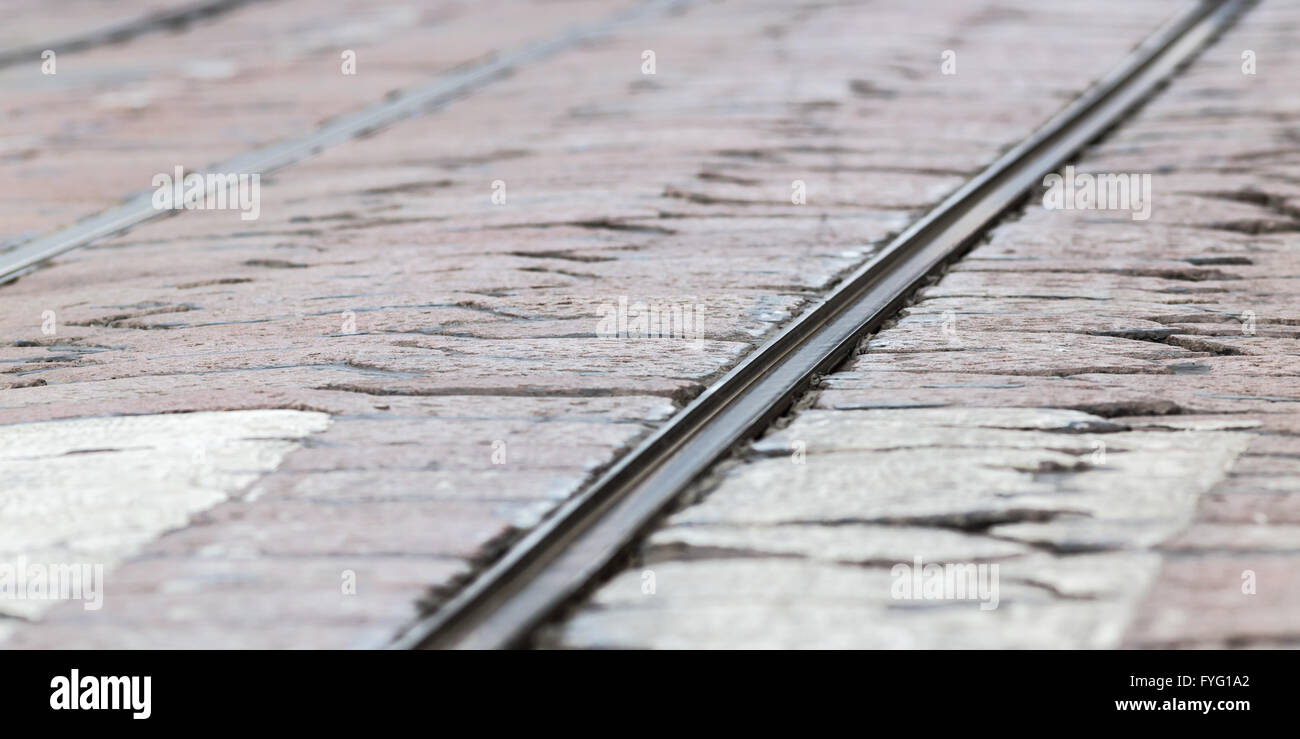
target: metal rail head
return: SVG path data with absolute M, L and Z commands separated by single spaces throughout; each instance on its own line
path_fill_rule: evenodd
M 457 596 L 395 640 L 394 648 L 506 648 L 520 644 L 536 627 L 583 588 L 703 471 L 786 409 L 814 375 L 843 360 L 865 334 L 878 328 L 925 278 L 964 250 L 977 236 L 1051 172 L 1149 98 L 1167 78 L 1237 17 L 1250 0 L 1205 0 L 1162 26 L 1092 87 L 899 236 L 874 257 L 666 423 L 595 482 L 522 539 Z

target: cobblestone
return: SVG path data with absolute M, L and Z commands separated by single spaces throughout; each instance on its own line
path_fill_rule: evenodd
M 932 22 L 919 27 L 911 3 L 882 3 L 868 19 L 851 6 L 775 2 L 698 4 L 529 67 L 438 112 L 325 151 L 263 182 L 260 219 L 251 227 L 229 211 L 190 211 L 73 252 L 0 291 L 2 422 L 17 433 L 53 419 L 286 410 L 329 419 L 269 471 L 142 539 L 108 577 L 105 609 L 91 615 L 69 603 L 6 630 L 10 646 L 375 646 L 460 583 L 888 238 L 1048 117 L 1179 6 L 1173 2 L 1114 2 L 1074 9 L 1024 1 L 977 6 L 953 1 L 934 6 Z M 62 59 L 57 90 L 15 67 L 14 132 L 0 231 L 10 240 L 71 222 L 182 163 L 205 163 L 292 134 L 463 62 L 611 10 L 588 3 L 523 3 L 504 21 L 497 2 L 455 5 L 443 14 L 359 3 L 349 16 L 366 28 L 344 32 L 332 11 L 292 0 L 250 7 L 179 36 L 158 35 Z M 871 532 L 904 522 L 922 552 L 994 559 L 1030 555 L 1050 541 L 1150 541 L 1190 515 L 1196 488 L 1175 495 L 1175 510 L 1146 521 L 1148 501 L 1091 488 L 1078 496 L 1080 516 L 1120 500 L 1124 530 L 1047 529 L 1061 512 L 1048 479 L 1078 465 L 1077 427 L 1119 438 L 1108 416 L 1133 415 L 1139 401 L 1103 413 L 1030 410 L 965 425 L 933 422 L 934 445 L 961 435 L 1020 439 L 995 469 L 989 448 L 950 452 L 953 490 L 933 501 L 879 500 L 867 512 L 835 488 L 792 518 L 774 486 L 768 508 L 736 504 L 736 510 L 808 527 L 751 537 L 694 527 L 662 547 L 771 551 L 790 558 L 825 544 L 836 562 L 783 562 L 769 582 L 824 581 L 828 596 L 880 573 L 843 565 L 897 555 L 903 541 L 888 534 L 868 545 L 817 531 L 825 515 Z M 1026 626 L 1008 644 L 1046 644 L 1060 625 L 1078 625 L 1077 644 L 1096 645 L 1119 639 L 1113 616 L 1139 595 L 1070 607 L 1051 592 L 1114 592 L 1056 562 L 1004 587 L 1005 610 Z M 602 311 L 624 299 L 703 317 L 703 335 L 634 340 L 599 337 Z M 1204 353 L 1192 348 L 1097 335 L 1086 351 L 1124 350 L 1087 371 L 1150 369 L 1150 377 L 1199 377 L 1167 368 Z M 1204 483 L 1238 451 L 1238 436 L 1219 432 L 1209 455 L 1128 431 L 1116 451 L 1196 464 L 1169 474 Z M 1136 328 L 1153 328 L 1160 316 L 1207 318 L 1184 307 L 1187 294 L 1150 293 L 1161 277 L 1125 277 Z M 959 468 L 1024 498 L 992 501 L 958 491 Z M 184 47 L 211 50 L 215 62 L 195 72 L 158 63 Z M 947 299 L 1002 294 L 993 272 L 969 276 Z M 873 473 L 904 481 L 927 452 L 921 443 Z M 860 602 L 824 616 L 828 626 L 890 605 L 864 590 Z M 338 48 L 360 37 L 358 86 L 339 75 Z M 693 563 L 758 583 L 755 562 Z M 1095 384 L 1097 403 L 1114 403 L 1113 374 L 1059 380 Z M 1149 560 L 1107 550 L 1099 559 L 1149 575 Z M 961 638 L 963 619 L 922 611 L 922 619 Z M 941 525 L 1038 525 L 996 536 Z M 758 461 L 773 482 L 799 482 L 774 457 Z M 1037 360 L 988 354 L 991 375 Z M 1215 218 L 1248 218 L 1249 205 L 1216 201 Z M 940 52 L 953 47 L 961 57 L 957 76 L 939 74 Z M 1050 289 L 1099 298 L 1065 274 Z M 889 353 L 890 374 L 911 374 L 902 351 Z M 657 74 L 640 75 L 641 52 L 657 52 Z M 1071 346 L 1040 336 L 1034 358 Z M 61 129 L 75 146 L 50 147 L 53 120 Z M 1287 325 L 1257 303 L 1258 326 Z M 807 204 L 790 201 L 796 179 L 807 186 Z M 348 571 L 357 575 L 355 596 L 339 589 Z M 795 631 L 775 629 L 772 643 L 791 643 Z M 81 105 L 86 90 L 101 90 L 97 105 Z M 53 311 L 55 334 L 42 332 L 45 311 Z M 736 622 L 759 624 L 770 607 Z
M 714 474 L 648 540 L 637 565 L 618 575 L 545 635 L 544 644 L 571 647 L 717 647 L 1054 648 L 1294 646 L 1300 639 L 1296 616 L 1300 585 L 1293 492 L 1298 489 L 1296 334 L 1295 144 L 1289 122 L 1297 103 L 1285 71 L 1297 58 L 1287 30 L 1295 24 L 1296 8 L 1264 2 L 1134 117 L 1078 159 L 1078 171 L 1155 173 L 1152 219 L 1134 222 L 1124 213 L 1048 210 L 1033 200 L 918 296 L 895 323 L 867 340 L 847 367 L 826 377 L 809 404 Z M 918 607 L 894 592 L 918 556 L 938 566 L 999 566 L 1002 591 L 996 608 L 984 609 L 948 589 Z M 1277 66 L 1253 76 L 1240 73 L 1243 48 Z M 917 526 L 969 544 L 940 549 Z M 836 543 L 842 526 L 861 535 L 851 548 Z M 988 542 L 1017 544 L 1003 553 L 979 548 Z M 654 590 L 644 591 L 644 571 L 654 572 Z

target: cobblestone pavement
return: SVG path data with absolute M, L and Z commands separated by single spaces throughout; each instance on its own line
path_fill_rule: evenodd
M 873 249 L 1060 108 L 1182 4 L 1113 1 L 1068 8 L 1026 1 L 928 4 L 921 25 L 914 4 L 712 3 L 645 20 L 515 73 L 438 112 L 328 150 L 263 182 L 260 218 L 251 225 L 232 211 L 190 211 L 74 252 L 1 290 L 0 436 L 20 440 L 0 454 L 0 557 L 86 558 L 108 566 L 103 608 L 0 604 L 0 636 L 14 646 L 378 646 L 550 511 Z M 71 222 L 149 185 L 151 176 L 283 138 L 461 63 L 611 12 L 612 3 L 457 3 L 414 13 L 403 4 L 339 3 L 346 13 L 291 0 L 251 4 L 176 34 L 157 34 L 60 58 L 58 75 L 42 77 L 37 64 L 0 70 L 16 91 L 1 159 L 0 230 L 10 242 Z M 1113 517 L 1142 519 L 1128 528 L 1071 526 L 1052 494 L 1079 461 L 1053 430 L 1089 417 L 1042 409 L 1022 387 L 1023 413 L 918 416 L 905 408 L 843 414 L 833 407 L 907 400 L 916 378 L 886 389 L 875 364 L 830 379 L 814 410 L 789 427 L 809 442 L 802 486 L 825 492 L 802 529 L 713 519 L 716 536 L 790 535 L 782 560 L 695 557 L 700 551 L 761 551 L 761 545 L 681 541 L 691 557 L 659 565 L 658 610 L 601 608 L 566 627 L 565 643 L 672 643 L 670 569 L 695 573 L 707 593 L 708 567 L 763 568 L 768 597 L 790 584 L 872 579 L 879 571 L 817 560 L 839 547 L 848 561 L 880 562 L 905 552 L 900 521 L 935 541 L 927 556 L 1010 557 L 1096 571 L 1035 539 L 1057 535 L 1110 543 L 1166 539 L 1197 505 L 1197 488 L 1132 502 L 1106 487 L 1077 496 L 1087 512 L 1117 501 Z M 865 455 L 832 426 L 876 418 L 923 433 L 1016 437 L 1038 509 L 980 502 L 957 484 L 980 466 L 978 449 L 934 499 L 935 511 L 860 516 L 877 538 L 818 524 L 857 490 L 813 475 L 892 475 L 894 461 L 870 468 L 818 462 Z M 972 290 L 1005 312 L 1027 300 L 975 285 L 940 294 L 953 280 L 1010 276 L 978 265 L 984 246 L 894 329 L 897 346 L 859 361 L 920 362 L 926 384 L 970 383 L 973 357 L 997 363 L 995 352 L 921 352 L 937 335 L 921 319 L 928 301 L 951 300 L 961 340 L 983 341 Z M 1174 436 L 1122 418 L 1089 428 L 1106 440 L 1111 465 L 1152 458 L 1209 491 L 1215 466 L 1251 457 L 1236 430 Z M 1211 369 L 1141 375 L 1140 382 L 1211 380 L 1216 363 L 1190 331 L 1162 343 L 1099 335 L 1094 341 L 1138 346 L 1103 369 L 1186 366 Z M 1081 346 L 1086 334 L 1051 343 L 1050 313 L 1025 304 L 1041 333 L 1010 335 L 999 375 Z M 1017 272 L 1015 290 L 1034 278 L 1075 280 L 1119 305 L 1173 302 L 1114 291 L 1103 279 L 1129 280 L 1132 292 L 1167 282 L 1159 273 Z M 622 301 L 684 318 L 660 341 L 597 338 Z M 1173 609 L 1189 597 L 1151 551 L 1123 551 Z M 730 506 L 783 521 L 780 478 L 735 489 L 772 497 Z M 1201 216 L 1258 218 L 1258 204 L 1186 195 Z M 1060 247 L 1029 215 L 999 233 L 1022 249 Z M 1124 599 L 1061 615 L 1089 625 L 1147 592 L 1120 577 Z M 1091 375 L 1064 371 L 1074 392 L 1127 398 Z M 1176 263 L 1203 288 L 1238 265 Z M 1147 228 L 1173 233 L 1178 202 L 1165 195 Z M 1241 233 L 1185 229 L 1207 254 Z M 995 539 L 955 525 L 965 514 L 981 526 L 1030 527 Z M 358 50 L 358 75 L 340 74 L 339 49 Z M 1271 331 L 1274 301 L 1257 301 L 1260 337 Z M 1106 155 L 1131 158 L 1157 149 L 1110 144 Z M 1024 482 L 1015 465 L 989 474 L 1007 486 Z M 767 608 L 746 615 L 763 623 L 797 611 Z M 1009 581 L 997 618 L 1019 607 Z M 685 517 L 727 503 L 722 489 Z M 1064 579 L 1020 588 L 1049 597 Z M 956 75 L 941 73 L 943 51 L 955 51 Z M 1231 144 L 1213 125 L 1202 127 L 1216 148 Z M 1160 122 L 1153 109 L 1129 133 Z M 1206 102 L 1188 93 L 1193 122 Z M 1252 85 L 1284 84 L 1263 70 Z M 1142 398 L 1165 386 L 1134 384 Z
M 1297 380 L 1300 162 L 1300 98 L 1293 93 L 1300 8 L 1266 2 L 1200 57 L 1167 91 L 1074 163 L 1080 173 L 1153 173 L 1150 219 L 1138 221 L 1128 212 L 1050 209 L 1033 199 L 913 302 L 895 323 L 866 341 L 849 365 L 827 377 L 799 410 L 722 468 L 645 542 L 635 565 L 615 577 L 548 634 L 547 643 L 572 647 L 929 647 L 933 648 L 1296 647 L 1300 642 L 1300 384 Z M 949 565 L 977 589 L 943 589 Z
M 51 42 L 95 37 L 109 29 L 130 25 L 134 26 L 136 21 L 178 11 L 198 5 L 194 0 L 120 0 L 111 4 L 87 0 L 68 0 L 62 3 L 57 13 L 39 3 L 24 2 L 20 0 L 2 0 L 0 10 L 6 21 L 0 32 L 0 57 L 7 59 L 8 52 L 22 50 L 29 51 L 37 46 L 46 46 L 46 42 Z M 37 58 L 26 60 L 38 67 L 42 60 Z M 21 63 L 16 58 L 8 63 Z
M 41 58 L 0 68 L 5 128 L 0 140 L 0 175 L 5 183 L 0 208 L 0 247 L 69 223 L 115 204 L 129 193 L 151 190 L 151 177 L 180 165 L 192 172 L 251 149 L 301 134 L 326 119 L 371 104 L 457 67 L 634 4 L 626 1 L 599 3 L 577 0 L 542 3 L 489 0 L 427 4 L 365 0 L 337 0 L 327 3 L 302 0 L 243 3 L 221 15 L 193 23 L 187 32 L 143 34 L 128 43 L 101 45 L 79 54 L 55 55 L 54 75 L 41 74 Z M 37 4 L 26 3 L 28 11 L 16 15 L 35 21 L 52 17 Z M 343 51 L 355 52 L 356 75 L 342 75 Z M 126 3 L 134 17 L 166 3 Z M 96 29 L 104 21 L 95 16 L 95 23 L 76 24 Z M 496 20 L 508 13 L 514 20 L 504 24 Z

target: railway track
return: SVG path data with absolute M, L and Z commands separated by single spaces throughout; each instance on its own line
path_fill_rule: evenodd
M 419 88 L 393 96 L 367 108 L 332 119 L 309 133 L 253 150 L 202 168 L 206 172 L 270 174 L 346 141 L 374 133 L 405 118 L 427 113 L 509 74 L 524 65 L 540 61 L 645 17 L 669 12 L 693 0 L 653 0 L 510 51 L 470 63 Z M 0 253 L 0 284 L 13 280 L 53 257 L 123 232 L 147 221 L 175 213 L 171 210 L 161 210 L 154 204 L 154 191 L 144 191 L 127 197 L 121 205 L 94 214 L 66 227 L 11 245 Z M 245 3 L 226 0 L 189 7 L 126 24 L 119 29 L 71 40 L 58 47 L 73 52 L 103 43 L 125 40 L 155 28 L 167 27 L 228 11 Z M 0 54 L 0 67 L 17 58 L 39 59 L 39 50 L 19 50 Z M 186 192 L 195 202 L 209 196 L 213 186 L 206 184 Z
M 532 631 L 590 585 L 691 482 L 735 447 L 758 433 L 789 407 L 816 377 L 846 359 L 860 340 L 890 318 L 920 284 L 974 243 L 995 220 L 1036 188 L 1043 178 L 1129 115 L 1250 5 L 1243 0 L 1199 3 L 1160 28 L 1094 86 L 897 237 L 880 252 L 621 459 L 596 482 L 519 541 L 456 596 L 394 641 L 393 648 L 508 648 L 526 644 Z
M 888 323 L 918 288 L 967 251 L 1044 179 L 1140 107 L 1217 35 L 1254 4 L 1251 0 L 1216 0 L 1194 4 L 1154 32 L 1090 88 L 902 232 L 874 256 L 737 365 L 579 492 L 530 528 L 499 557 L 491 560 L 435 611 L 406 628 L 387 645 L 393 648 L 510 648 L 530 645 L 539 628 L 601 582 L 685 491 L 724 458 L 790 410 L 818 378 L 842 365 L 866 337 Z M 536 63 L 654 14 L 669 14 L 685 0 L 652 0 L 623 12 L 455 68 L 435 80 L 351 114 L 335 117 L 308 133 L 243 153 L 205 168 L 218 171 L 271 173 L 400 121 L 435 110 Z M 21 276 L 62 253 L 96 243 L 163 215 L 145 192 L 82 221 L 0 249 L 0 284 Z M 222 2 L 187 5 L 177 20 L 140 19 L 122 39 L 221 13 L 247 3 Z M 407 387 L 380 372 L 372 383 L 311 388 L 368 395 L 419 395 L 428 388 L 413 382 Z M 620 219 L 591 220 L 524 224 L 637 230 Z M 943 190 L 990 158 L 986 152 L 963 168 L 943 170 L 954 177 Z M 317 266 L 251 258 L 241 264 L 273 268 Z M 849 80 L 855 96 L 888 95 L 857 80 Z M 117 36 L 99 34 L 71 50 L 115 42 Z M 511 252 L 514 257 L 569 256 L 563 249 L 534 253 Z M 379 183 L 395 193 L 410 185 L 446 186 L 441 183 Z M 631 90 L 654 89 L 656 83 L 642 79 L 630 85 Z M 600 103 L 589 103 L 576 113 L 600 115 Z M 586 280 L 598 275 L 549 270 L 555 273 Z M 692 193 L 671 187 L 673 197 L 689 201 Z M 719 202 L 753 205 L 748 200 L 727 200 L 720 186 Z M 310 222 L 318 217 L 308 212 L 288 222 Z M 704 175 L 723 180 L 706 161 Z M 1080 77 L 1075 92 L 1093 78 L 1090 73 Z M 150 325 L 127 329 L 182 326 L 186 323 Z M 437 514 L 428 514 L 421 526 L 439 521 Z M 883 243 L 880 230 L 870 243 Z M 1116 58 L 1126 41 L 1111 50 Z M 586 389 L 563 388 L 586 396 Z M 392 624 L 378 638 L 394 633 Z
M 42 52 L 47 49 L 56 50 L 60 53 L 76 53 L 107 44 L 123 43 L 147 34 L 180 30 L 192 24 L 215 18 L 261 0 L 200 0 L 171 9 L 155 12 L 108 26 L 85 31 L 44 43 L 0 50 L 0 68 L 18 64 L 29 63 L 42 58 Z

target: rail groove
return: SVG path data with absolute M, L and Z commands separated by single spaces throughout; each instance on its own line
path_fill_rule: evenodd
M 926 277 L 963 252 L 995 219 L 1019 202 L 1041 179 L 1125 117 L 1251 4 L 1249 0 L 1204 0 L 1162 26 L 1095 85 L 897 237 L 880 252 L 651 435 L 589 487 L 528 534 L 443 607 L 413 625 L 390 645 L 395 648 L 506 648 L 522 644 L 530 633 L 596 576 L 695 479 L 721 457 L 783 413 L 816 375 L 844 361 L 862 337 L 886 321 Z
M 330 147 L 376 131 L 405 118 L 426 113 L 507 75 L 527 64 L 534 63 L 646 17 L 667 13 L 696 0 L 649 0 L 644 3 L 613 14 L 597 22 L 569 29 L 550 37 L 477 62 L 466 64 L 413 91 L 391 97 L 368 108 L 332 119 L 306 135 L 272 144 L 202 168 L 207 172 L 261 174 L 277 171 Z M 122 232 L 151 219 L 178 212 L 154 208 L 152 191 L 143 191 L 128 197 L 123 203 L 62 228 L 0 250 L 0 284 L 15 279 L 55 256 Z M 202 199 L 207 193 L 201 187 L 186 192 Z
M 152 33 L 182 29 L 192 24 L 216 17 L 253 3 L 267 0 L 201 0 L 173 9 L 160 11 L 102 28 L 40 44 L 0 50 L 0 68 L 28 62 L 35 67 L 41 63 L 41 53 L 47 49 L 63 54 L 71 54 L 110 44 L 123 43 L 134 38 Z

